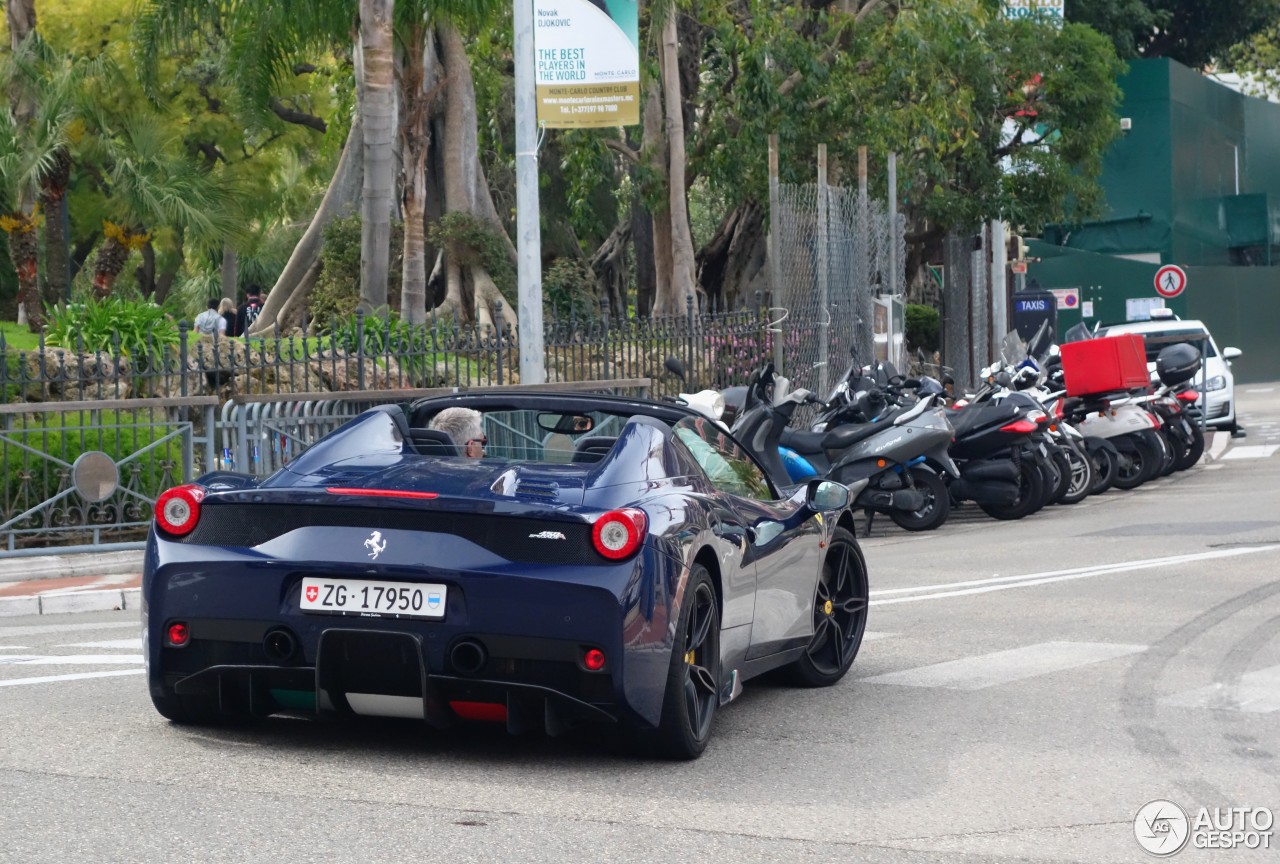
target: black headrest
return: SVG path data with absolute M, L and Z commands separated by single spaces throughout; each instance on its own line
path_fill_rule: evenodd
M 607 453 L 611 451 L 616 441 L 616 436 L 587 436 L 578 440 L 575 444 L 575 452 L 571 462 L 578 463 L 600 461 Z
M 449 434 L 441 430 L 426 428 L 414 428 L 409 430 L 410 440 L 419 454 L 426 456 L 461 456 L 460 450 Z

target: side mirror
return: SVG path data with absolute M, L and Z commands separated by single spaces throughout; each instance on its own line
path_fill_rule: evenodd
M 668 356 L 664 362 L 664 368 L 669 372 L 677 377 L 681 381 L 685 381 L 685 371 L 684 366 L 680 359 L 674 356 Z
M 1223 350 L 1223 357 L 1228 361 L 1233 360 L 1241 356 L 1243 352 L 1239 348 L 1227 346 Z
M 822 513 L 842 510 L 849 506 L 851 496 L 848 487 L 836 482 L 827 480 L 813 480 L 806 486 L 806 506 L 812 511 Z

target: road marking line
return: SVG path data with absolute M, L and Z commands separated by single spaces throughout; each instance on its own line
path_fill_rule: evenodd
M 1239 446 L 1231 448 L 1226 454 L 1221 457 L 1224 460 L 1270 458 L 1280 447 L 1275 445 L 1256 445 L 1254 446 Z
M 1269 387 L 1265 388 L 1250 388 L 1245 390 L 1246 393 L 1256 393 L 1261 394 L 1274 392 L 1274 388 Z
M 874 641 L 897 635 L 893 633 L 869 631 L 865 631 L 863 635 L 863 642 Z
M 73 643 L 57 646 L 59 647 L 97 648 L 108 649 L 134 649 L 141 650 L 142 646 L 142 640 L 140 636 L 134 638 L 92 642 Z
M 144 674 L 145 669 L 133 669 L 129 670 L 119 670 L 103 672 L 81 673 L 53 676 L 5 680 L 0 680 L 0 687 L 47 683 L 122 676 Z
M 1224 432 L 1210 432 L 1212 440 L 1208 448 L 1208 455 L 1211 460 L 1217 460 L 1230 444 L 1230 436 Z
M 124 622 L 112 622 L 59 625 L 20 625 L 0 627 L 0 634 L 7 637 L 33 635 L 49 633 L 64 633 L 124 628 L 132 628 L 136 631 L 142 626 L 135 616 L 131 616 L 131 620 Z
M 0 645 L 0 650 L 31 650 L 28 646 L 12 645 Z
M 970 595 L 1015 588 L 1021 588 L 1104 575 L 1259 553 L 1280 551 L 1280 546 L 1266 546 L 1216 550 L 1207 552 L 1125 562 L 1007 577 L 1002 577 L 870 592 L 872 596 L 930 591 L 935 593 L 885 599 L 872 599 L 869 605 L 884 605 Z
M 1009 650 L 996 652 L 860 679 L 860 683 L 877 683 L 916 687 L 932 687 L 960 690 L 978 690 L 1140 653 L 1147 650 L 1147 646 L 1103 643 L 1047 642 Z
M 0 655 L 0 666 L 9 665 L 97 665 L 120 664 L 140 664 L 144 663 L 143 656 L 139 655 Z
M 1241 678 L 1238 687 L 1232 688 L 1218 683 L 1176 694 L 1160 700 L 1161 704 L 1178 707 L 1209 708 L 1220 710 L 1234 710 L 1246 713 L 1268 713 L 1280 711 L 1280 665 L 1244 674 Z

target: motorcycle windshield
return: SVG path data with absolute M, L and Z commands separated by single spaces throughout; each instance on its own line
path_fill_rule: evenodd
M 1001 358 L 1005 366 L 1015 366 L 1023 359 L 1027 357 L 1027 346 L 1015 329 L 1007 333 L 1002 340 L 1000 348 Z
M 1064 335 L 1064 343 L 1083 341 L 1094 338 L 1094 335 L 1085 324 L 1082 322 L 1068 329 Z
M 1049 349 L 1054 343 L 1054 335 L 1051 331 L 1048 319 L 1045 319 L 1027 345 L 1027 356 L 1034 358 L 1043 366 L 1049 355 Z

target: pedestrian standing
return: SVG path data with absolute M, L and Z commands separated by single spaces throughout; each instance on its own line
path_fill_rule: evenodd
M 250 285 L 246 290 L 246 300 L 239 308 L 236 315 L 236 323 L 235 332 L 231 335 L 240 336 L 245 336 L 256 321 L 262 307 L 261 288 L 256 285 Z

